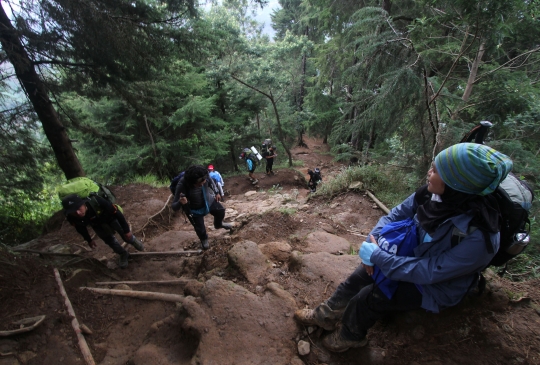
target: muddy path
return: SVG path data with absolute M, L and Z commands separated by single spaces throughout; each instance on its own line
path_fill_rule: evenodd
M 88 252 L 85 243 L 60 215 L 51 220 L 48 233 L 28 245 L 29 250 L 70 254 L 75 256 L 59 256 L 26 252 L 0 251 L 0 331 L 20 328 L 13 321 L 39 315 L 47 315 L 42 325 L 28 333 L 0 338 L 0 365 L 35 364 L 85 364 L 68 314 L 54 278 L 53 267 L 58 268 L 78 319 L 93 332 L 85 337 L 96 364 L 118 365 L 175 364 L 411 364 L 441 365 L 460 364 L 540 364 L 540 294 L 537 281 L 516 283 L 490 275 L 487 291 L 482 296 L 466 298 L 462 304 L 437 315 L 418 311 L 401 314 L 377 324 L 368 335 L 369 346 L 338 354 L 328 353 L 319 342 L 325 334 L 321 328 L 299 326 L 293 319 L 295 309 L 314 306 L 326 299 L 359 263 L 355 250 L 382 214 L 362 192 L 345 192 L 331 201 L 321 197 L 310 198 L 305 182 L 308 168 L 320 167 L 326 180 L 336 174 L 342 166 L 332 161 L 326 145 L 308 138 L 308 148 L 292 149 L 294 159 L 305 161 L 304 165 L 294 170 L 277 169 L 274 176 L 264 176 L 262 166 L 256 172 L 260 184 L 253 186 L 245 175 L 225 178 L 227 221 L 236 226 L 233 234 L 213 229 L 211 218 L 206 217 L 211 249 L 199 253 L 200 244 L 191 226 L 181 214 L 171 212 L 165 203 L 169 197 L 168 189 L 137 185 L 117 186 L 114 190 L 134 231 L 145 243 L 145 252 L 196 251 L 186 255 L 161 255 L 133 256 L 126 270 L 118 269 L 115 255 L 99 240 L 97 249 Z M 80 287 L 92 287 L 177 294 L 183 297 L 177 302 L 147 300 L 93 293 Z M 298 346 L 302 342 L 309 344 L 309 353 L 300 356 Z M 149 281 L 154 283 L 115 284 L 120 282 Z

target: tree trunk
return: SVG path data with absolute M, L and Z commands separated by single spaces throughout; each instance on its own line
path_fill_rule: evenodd
M 285 142 L 283 133 L 280 120 L 279 114 L 275 100 L 271 92 L 267 93 L 251 85 L 250 85 L 233 75 L 231 75 L 232 78 L 240 83 L 245 86 L 263 95 L 269 99 L 272 104 L 276 119 L 277 128 L 278 134 L 278 138 L 285 150 L 288 156 L 289 162 L 289 167 L 292 167 L 292 156 L 290 151 Z
M 62 124 L 48 96 L 47 90 L 44 84 L 36 72 L 32 63 L 17 34 L 2 6 L 0 6 L 0 40 L 2 47 L 13 66 L 18 79 L 40 120 L 46 136 L 50 143 L 55 155 L 59 166 L 68 180 L 77 177 L 85 176 L 83 169 L 73 149 L 65 128 Z
M 302 57 L 302 65 L 301 63 L 302 73 L 299 94 L 298 105 L 298 109 L 300 112 L 303 111 L 303 106 L 305 94 L 305 84 L 306 70 L 307 56 L 304 54 Z M 297 145 L 301 147 L 307 147 L 306 143 L 303 140 L 303 135 L 305 132 L 304 126 L 302 120 L 298 123 L 300 124 L 299 128 L 298 135 Z M 306 28 L 305 36 L 309 35 L 308 34 L 308 29 Z
M 229 145 L 230 154 L 232 162 L 234 169 L 234 171 L 239 172 L 240 170 L 238 166 L 237 160 L 237 156 L 235 152 L 235 148 L 234 143 L 230 142 Z
M 485 44 L 486 43 L 482 42 L 479 47 L 479 49 L 476 57 L 471 68 L 471 70 L 464 94 L 463 93 L 462 100 L 465 102 L 467 102 L 472 92 L 472 90 L 477 73 L 479 65 L 485 51 Z

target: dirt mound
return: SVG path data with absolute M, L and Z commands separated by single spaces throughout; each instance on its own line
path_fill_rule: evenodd
M 42 325 L 30 332 L 0 339 L 0 365 L 27 364 L 84 364 L 74 331 L 51 268 L 58 267 L 78 319 L 93 332 L 85 337 L 96 363 L 105 365 L 242 364 L 424 364 L 435 365 L 468 364 L 540 364 L 539 280 L 517 284 L 491 275 L 487 289 L 483 295 L 468 297 L 458 306 L 437 315 L 417 311 L 398 315 L 377 324 L 369 334 L 369 346 L 339 354 L 328 353 L 319 343 L 325 331 L 312 327 L 299 326 L 293 319 L 294 309 L 314 306 L 326 299 L 359 263 L 356 249 L 382 214 L 365 195 L 357 192 L 346 192 L 331 201 L 316 197 L 310 199 L 305 180 L 307 168 L 320 167 L 328 178 L 342 167 L 333 162 L 320 142 L 307 139 L 309 148 L 293 148 L 293 156 L 306 162 L 300 170 L 279 169 L 274 177 L 255 171 L 260 183 L 254 187 L 245 175 L 225 179 L 227 219 L 236 228 L 232 234 L 212 227 L 211 217 L 206 218 L 211 249 L 203 252 L 191 226 L 182 214 L 171 212 L 165 203 L 170 195 L 168 189 L 135 184 L 116 187 L 115 192 L 136 235 L 144 241 L 146 252 L 191 251 L 185 254 L 151 255 L 133 255 L 126 270 L 118 269 L 116 257 L 102 241 L 93 252 L 67 223 L 60 221 L 50 225 L 48 233 L 26 245 L 25 249 L 38 252 L 0 253 L 0 331 L 20 328 L 13 321 L 40 315 L 48 316 Z M 92 293 L 79 287 L 93 287 L 176 294 L 183 296 L 177 303 Z M 304 340 L 311 349 L 307 355 L 299 356 L 297 345 Z

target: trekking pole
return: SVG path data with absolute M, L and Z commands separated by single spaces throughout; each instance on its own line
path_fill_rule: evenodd
M 195 222 L 189 206 L 189 203 L 185 203 L 187 204 L 182 204 L 182 209 L 185 215 L 188 219 L 190 223 L 194 226 L 195 226 Z M 181 193 L 180 196 L 180 198 L 185 197 L 185 194 Z

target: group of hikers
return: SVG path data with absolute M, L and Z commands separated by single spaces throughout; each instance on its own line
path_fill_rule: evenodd
M 301 324 L 318 326 L 330 332 L 323 340 L 323 345 L 331 351 L 340 352 L 366 345 L 368 330 L 380 319 L 391 313 L 422 308 L 435 313 L 458 304 L 478 282 L 481 271 L 487 267 L 499 248 L 500 242 L 500 211 L 491 194 L 512 169 L 512 161 L 505 155 L 485 145 L 473 143 L 459 143 L 444 150 L 436 156 L 427 174 L 427 184 L 421 187 L 379 220 L 359 249 L 361 263 L 328 299 L 313 309 L 297 310 L 294 317 Z M 208 237 L 203 218 L 208 214 L 214 216 L 213 224 L 216 229 L 234 230 L 232 226 L 223 222 L 226 210 L 221 203 L 223 196 L 223 179 L 211 164 L 208 168 L 196 165 L 188 168 L 175 187 L 172 209 L 176 211 L 183 209 L 194 228 L 204 250 L 209 248 Z M 121 211 L 104 199 L 98 201 L 104 212 L 99 215 L 86 200 L 76 196 L 68 196 L 62 202 L 67 218 L 92 248 L 96 246 L 85 227 L 90 224 L 98 236 L 120 256 L 120 267 L 126 267 L 129 255 L 114 237 L 114 231 L 119 232 L 122 238 L 140 251 L 144 246 L 131 232 Z M 388 233 L 390 227 L 403 224 L 413 228 L 414 237 L 410 247 L 400 247 L 400 242 L 393 244 Z M 272 161 L 277 155 L 271 145 L 264 153 L 267 163 L 266 174 L 272 174 Z M 310 173 L 312 179 L 320 179 L 320 170 L 316 169 Z M 250 176 L 255 182 L 253 165 L 246 162 Z M 456 231 L 460 240 L 455 241 Z

